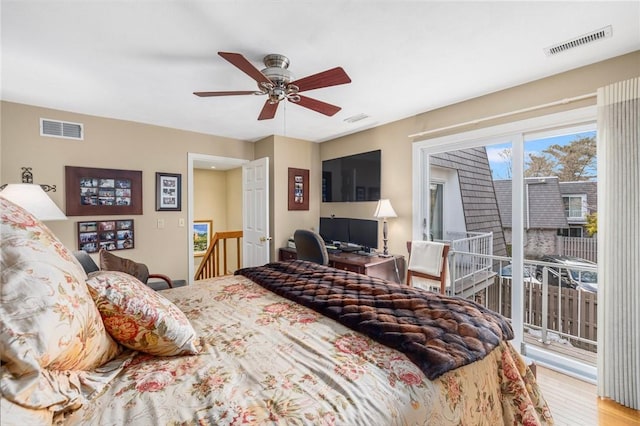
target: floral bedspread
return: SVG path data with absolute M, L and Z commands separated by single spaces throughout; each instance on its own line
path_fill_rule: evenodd
M 380 344 L 313 311 L 270 292 L 240 275 L 201 281 L 191 286 L 161 292 L 186 313 L 199 337 L 199 355 L 160 358 L 139 353 L 103 393 L 75 412 L 58 416 L 55 421 L 66 424 L 135 425 L 181 425 L 204 424 L 227 425 L 444 425 L 553 424 L 549 410 L 531 373 L 509 344 L 503 342 L 484 359 L 449 372 L 431 381 L 403 354 Z

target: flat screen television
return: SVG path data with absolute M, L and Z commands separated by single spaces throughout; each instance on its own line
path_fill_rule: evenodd
M 328 202 L 378 201 L 380 197 L 381 165 L 381 150 L 377 150 L 328 160 L 322 161 L 322 202 Z

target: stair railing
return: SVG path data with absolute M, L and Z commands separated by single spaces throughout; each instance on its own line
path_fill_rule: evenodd
M 201 262 L 193 279 L 198 280 L 229 274 L 228 263 L 227 240 L 236 239 L 236 256 L 237 264 L 235 269 L 239 269 L 241 264 L 242 239 L 243 235 L 243 231 L 225 231 L 221 232 L 216 232 L 213 236 L 210 244 Z M 219 260 L 222 255 L 222 262 Z

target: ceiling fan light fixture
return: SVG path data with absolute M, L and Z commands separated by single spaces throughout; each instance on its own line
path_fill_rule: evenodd
M 261 73 L 274 83 L 279 83 L 286 84 L 294 80 L 294 76 L 288 69 L 275 67 L 268 67 L 260 71 Z
M 300 95 L 297 93 L 321 88 L 350 83 L 351 79 L 341 67 L 337 67 L 296 80 L 291 72 L 287 69 L 290 62 L 287 57 L 277 54 L 266 55 L 263 60 L 266 68 L 259 70 L 241 54 L 221 51 L 217 53 L 223 58 L 257 82 L 258 91 L 218 91 L 194 92 L 194 95 L 201 97 L 229 96 L 238 95 L 266 95 L 267 99 L 259 115 L 257 120 L 265 120 L 274 118 L 279 103 L 286 99 L 303 107 L 328 116 L 334 116 L 341 108 L 316 99 Z

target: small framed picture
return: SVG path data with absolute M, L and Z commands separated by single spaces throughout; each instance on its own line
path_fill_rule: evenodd
M 166 173 L 158 172 L 156 174 L 156 211 L 181 211 L 181 174 Z
M 288 168 L 288 210 L 309 210 L 309 169 Z
M 212 231 L 212 220 L 198 220 L 193 222 L 193 246 L 194 256 L 203 256 L 208 249 L 211 241 Z

